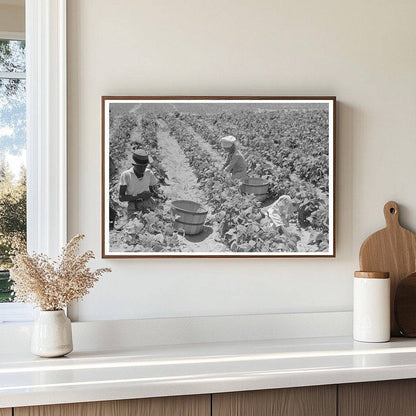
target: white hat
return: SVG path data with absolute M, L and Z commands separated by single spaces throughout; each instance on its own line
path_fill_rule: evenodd
M 236 141 L 236 138 L 235 137 L 230 135 L 231 136 L 227 136 L 220 139 L 222 147 L 224 148 L 228 148 L 232 147 L 233 143 L 234 145 Z

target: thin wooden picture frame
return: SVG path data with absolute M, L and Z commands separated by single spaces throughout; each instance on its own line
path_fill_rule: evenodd
M 226 258 L 230 257 L 285 258 L 332 258 L 336 256 L 336 97 L 332 96 L 103 96 L 101 100 L 102 126 L 102 258 Z M 154 213 L 158 219 L 165 218 L 166 224 L 149 230 L 145 220 L 154 209 L 147 209 L 128 217 L 126 225 L 110 229 L 111 203 L 115 203 L 117 215 L 124 216 L 118 195 L 119 183 L 116 179 L 132 164 L 131 154 L 144 148 L 150 157 L 150 170 L 156 170 L 156 178 L 166 183 L 158 188 L 170 189 L 167 193 L 178 197 L 174 203 L 164 195 L 155 206 L 162 206 L 164 211 Z M 234 172 L 222 172 L 219 161 L 227 158 L 220 144 L 225 135 L 235 137 L 238 150 L 246 167 L 245 178 L 233 178 Z M 256 235 L 257 227 L 250 228 L 250 234 L 243 230 L 237 237 L 232 234 L 232 225 L 219 231 L 219 227 L 224 227 L 221 211 L 227 214 L 240 206 L 248 212 L 236 224 L 246 219 L 252 226 L 258 216 L 261 226 Z M 181 174 L 173 178 L 178 169 L 172 166 L 172 160 L 162 159 L 169 153 L 166 147 L 174 147 L 181 157 L 177 161 L 191 175 L 196 176 L 199 199 L 181 188 Z M 190 236 L 199 226 L 190 226 L 181 215 L 196 217 L 193 206 L 179 204 L 183 200 L 197 202 L 196 210 L 208 210 L 207 219 L 200 234 Z M 258 177 L 267 182 L 266 201 L 260 202 L 261 195 L 251 195 L 253 188 L 249 186 Z M 222 181 L 224 203 L 216 201 L 209 175 Z M 208 175 L 195 160 L 212 157 L 207 165 Z M 257 247 L 277 247 L 280 251 L 259 251 Z M 252 217 L 247 208 L 251 203 L 259 213 Z M 261 245 L 261 236 L 269 236 L 272 243 Z M 261 166 L 262 156 L 271 167 L 267 169 Z M 282 152 L 274 151 L 270 141 L 274 141 Z M 293 241 L 285 245 L 286 231 Z M 146 236 L 151 236 L 149 246 L 145 246 Z M 293 172 L 278 163 L 294 167 Z M 230 198 L 236 198 L 234 206 L 229 204 Z M 182 190 L 188 198 L 180 198 Z M 221 210 L 222 206 L 232 207 L 227 210 Z M 234 183 L 238 183 L 239 197 Z M 180 242 L 172 242 L 175 235 Z M 117 153 L 117 162 L 111 155 Z M 172 183 L 178 188 L 171 191 Z M 210 200 L 214 206 L 206 207 Z M 294 249 L 289 253 L 284 247 Z M 204 251 L 212 248 L 219 251 Z

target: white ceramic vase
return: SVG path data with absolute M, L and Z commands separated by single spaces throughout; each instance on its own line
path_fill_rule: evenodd
M 39 318 L 35 321 L 33 329 L 31 348 L 31 352 L 36 355 L 49 358 L 54 357 L 60 357 L 69 353 L 73 350 L 71 322 L 62 309 L 57 311 L 40 311 Z

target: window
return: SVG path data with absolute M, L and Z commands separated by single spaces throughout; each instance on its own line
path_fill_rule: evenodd
M 19 82 L 14 81 L 26 90 L 26 105 L 27 193 L 27 246 L 29 251 L 43 252 L 55 258 L 59 250 L 66 242 L 66 0 L 48 0 L 48 2 L 38 1 L 25 1 L 26 58 L 27 74 L 26 80 L 21 66 L 0 72 L 6 75 L 2 84 L 8 83 L 10 79 L 19 79 Z M 0 323 L 29 321 L 33 319 L 34 311 L 31 305 L 8 302 L 2 302 L 0 306 Z M 0 40 L 24 40 L 23 36 L 12 36 L 0 32 Z M 13 169 L 19 171 L 19 159 L 13 159 Z M 15 148 L 14 154 L 17 158 L 19 153 Z
M 0 303 L 10 302 L 12 298 L 8 269 L 11 265 L 10 256 L 14 248 L 26 243 L 26 64 L 25 43 L 21 34 L 8 34 L 4 35 L 0 34 Z

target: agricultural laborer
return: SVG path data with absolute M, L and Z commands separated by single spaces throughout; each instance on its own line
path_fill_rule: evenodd
M 132 167 L 121 174 L 120 180 L 119 197 L 120 201 L 128 201 L 127 213 L 129 218 L 137 212 L 150 210 L 154 208 L 156 204 L 152 196 L 156 196 L 155 187 L 157 184 L 157 180 L 150 168 L 148 168 L 149 159 L 147 153 L 142 150 L 136 150 L 132 155 L 133 162 L 134 162 Z
M 286 195 L 282 195 L 269 207 L 267 208 L 266 213 L 276 227 L 277 227 L 278 231 L 285 235 L 289 235 L 287 229 L 289 226 L 289 219 L 293 216 L 294 208 L 292 200 L 290 196 Z
M 232 179 L 244 179 L 247 175 L 247 164 L 243 156 L 237 148 L 236 139 L 234 136 L 228 136 L 221 138 L 221 145 L 228 154 L 226 161 L 223 168 L 226 172 L 231 173 Z

